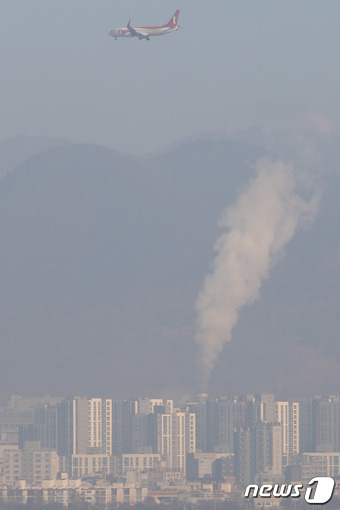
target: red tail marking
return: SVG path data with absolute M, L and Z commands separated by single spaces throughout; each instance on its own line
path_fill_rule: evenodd
M 176 27 L 177 25 L 180 12 L 180 10 L 177 10 L 172 17 L 166 26 L 172 27 Z

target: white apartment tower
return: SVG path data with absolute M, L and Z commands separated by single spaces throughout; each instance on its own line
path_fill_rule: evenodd
M 112 455 L 112 399 L 90 398 L 92 399 L 88 399 L 88 437 L 89 451 L 101 453 L 109 455 Z
M 282 401 L 280 402 L 276 402 L 276 421 L 282 425 L 282 444 L 283 462 L 283 466 L 289 465 L 291 457 L 299 454 L 300 449 L 299 442 L 299 403 L 295 402 Z
M 171 413 L 173 412 L 173 400 L 169 400 L 160 398 L 152 398 L 146 397 L 144 398 L 140 398 L 134 402 L 135 408 L 135 414 L 145 414 L 154 413 L 154 411 L 156 406 L 164 406 L 166 412 Z
M 186 453 L 195 453 L 196 449 L 196 425 L 195 421 L 196 417 L 195 413 L 181 412 L 175 409 L 173 413 L 161 414 L 158 415 L 158 451 L 165 459 L 168 468 L 180 470 L 185 474 L 186 466 Z

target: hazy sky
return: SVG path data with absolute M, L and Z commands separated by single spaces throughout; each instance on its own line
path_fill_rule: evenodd
M 18 134 L 50 136 L 104 145 L 123 151 L 140 153 L 158 150 L 175 140 L 202 132 L 227 132 L 259 124 L 268 136 L 264 147 L 291 161 L 303 184 L 314 182 L 314 175 L 321 176 L 325 192 L 311 229 L 297 234 L 261 291 L 261 298 L 241 314 L 230 345 L 221 352 L 211 377 L 211 388 L 221 389 L 232 383 L 269 391 L 297 386 L 303 391 L 310 391 L 318 369 L 320 389 L 338 384 L 340 353 L 338 340 L 340 283 L 339 258 L 339 153 L 337 135 L 340 131 L 339 0 L 233 0 L 67 0 L 0 0 L 1 140 Z M 5 340 L 0 369 L 0 390 L 22 392 L 23 384 L 9 361 L 23 353 L 17 368 L 22 374 L 25 391 L 37 393 L 48 374 L 52 393 L 101 391 L 111 385 L 129 392 L 148 390 L 148 384 L 170 389 L 174 381 L 190 387 L 196 370 L 194 334 L 194 306 L 214 256 L 213 246 L 221 232 L 215 227 L 223 209 L 236 201 L 238 191 L 252 173 L 245 161 L 257 159 L 264 151 L 237 141 L 197 142 L 144 163 L 95 146 L 60 147 L 29 160 L 24 167 L 1 179 L 0 219 L 2 280 L 0 298 L 0 337 Z M 179 7 L 181 30 L 167 36 L 140 41 L 135 38 L 115 41 L 107 34 L 113 28 L 127 25 L 164 25 Z M 4 143 L 2 162 L 13 153 L 25 159 L 25 139 Z M 136 354 L 135 380 L 130 375 L 131 351 Z M 253 142 L 256 130 L 238 135 L 244 140 Z M 248 216 L 252 219 L 257 205 L 267 201 L 258 198 Z M 17 166 L 1 164 L 3 175 Z M 307 118 L 315 120 L 305 130 L 300 127 Z M 272 351 L 269 358 L 262 357 L 264 349 Z M 308 358 L 301 373 L 301 356 Z M 68 375 L 59 382 L 59 371 Z
M 93 142 L 132 152 L 148 152 L 159 148 L 178 138 L 204 131 L 230 130 L 259 122 L 263 125 L 291 121 L 297 113 L 310 112 L 330 116 L 338 127 L 340 116 L 339 92 L 340 84 L 339 52 L 340 35 L 339 28 L 340 4 L 338 0 L 323 2 L 316 0 L 217 0 L 213 2 L 194 0 L 0 0 L 0 18 L 1 112 L 0 139 L 20 133 L 66 137 L 78 142 Z M 125 25 L 131 17 L 132 25 L 154 25 L 166 23 L 177 7 L 181 9 L 179 32 L 149 41 L 123 40 L 115 41 L 107 34 L 112 28 Z

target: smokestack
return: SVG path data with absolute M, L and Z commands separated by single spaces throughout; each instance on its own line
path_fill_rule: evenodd
M 309 201 L 303 200 L 296 192 L 297 179 L 294 174 L 293 166 L 282 161 L 273 161 L 269 159 L 259 159 L 255 166 L 257 175 L 240 195 L 235 204 L 225 209 L 219 222 L 219 226 L 229 229 L 218 238 L 214 248 L 217 253 L 213 263 L 213 272 L 206 276 L 202 289 L 196 302 L 197 320 L 197 327 L 195 339 L 199 347 L 199 372 L 202 379 L 202 389 L 206 387 L 214 364 L 225 343 L 230 341 L 233 328 L 237 324 L 239 313 L 244 306 L 252 304 L 258 298 L 261 285 L 269 276 L 270 271 L 282 254 L 285 247 L 300 227 L 312 222 L 318 209 L 319 199 L 316 195 Z

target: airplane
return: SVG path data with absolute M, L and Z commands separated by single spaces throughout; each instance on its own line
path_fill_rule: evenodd
M 167 24 L 162 26 L 144 27 L 131 27 L 131 19 L 127 24 L 126 28 L 118 28 L 111 31 L 109 33 L 116 41 L 118 37 L 138 37 L 139 40 L 143 39 L 150 40 L 150 36 L 156 36 L 165 35 L 174 31 L 177 31 L 179 27 L 178 21 L 180 10 L 177 10 Z

